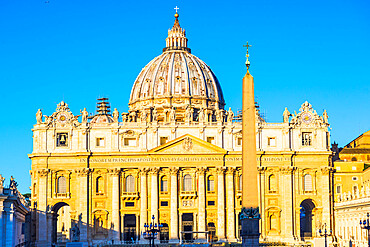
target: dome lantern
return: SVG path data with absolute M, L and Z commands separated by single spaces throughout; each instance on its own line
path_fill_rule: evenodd
M 166 46 L 163 50 L 163 52 L 171 50 L 181 50 L 186 51 L 190 53 L 191 52 L 190 48 L 187 47 L 187 43 L 188 39 L 186 37 L 185 29 L 181 28 L 178 19 L 179 15 L 177 12 L 177 6 L 176 8 L 175 21 L 173 26 L 172 29 L 168 30 L 168 36 L 166 39 Z

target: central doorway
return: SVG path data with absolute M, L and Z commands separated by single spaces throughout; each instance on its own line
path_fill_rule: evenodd
M 134 214 L 128 214 L 124 215 L 124 241 L 127 243 L 135 243 L 136 241 L 136 215 Z
M 182 231 L 188 232 L 189 231 L 193 231 L 193 213 L 185 213 L 183 214 L 182 215 Z M 183 233 L 183 238 L 184 242 L 193 242 L 193 233 Z
M 72 226 L 70 215 L 70 208 L 68 204 L 64 202 L 57 202 L 52 208 L 52 231 L 51 238 L 53 244 L 59 244 L 71 241 L 71 224 Z

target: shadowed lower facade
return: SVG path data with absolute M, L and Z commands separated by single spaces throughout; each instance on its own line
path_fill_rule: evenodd
M 144 224 L 149 222 L 152 215 L 163 225 L 157 241 L 177 243 L 181 240 L 188 241 L 198 241 L 241 242 L 239 216 L 241 209 L 242 183 L 249 183 L 241 180 L 242 138 L 240 116 L 235 116 L 231 109 L 224 110 L 225 103 L 220 84 L 212 71 L 203 61 L 191 54 L 184 29 L 180 27 L 177 14 L 174 26 L 169 32 L 164 51 L 142 69 L 133 86 L 129 102 L 129 112 L 120 114 L 116 108 L 111 113 L 108 100 L 104 98 L 99 100 L 96 114 L 90 115 L 84 108 L 79 115 L 74 115 L 65 102 L 61 102 L 54 113 L 46 117 L 39 109 L 33 131 L 33 151 L 29 156 L 32 161 L 32 206 L 37 214 L 35 239 L 37 246 L 42 246 L 71 241 L 73 237 L 72 228 L 77 225 L 80 232 L 78 241 L 88 244 L 97 244 L 105 241 L 147 243 L 142 237 Z M 297 113 L 291 114 L 285 109 L 282 123 L 267 123 L 256 110 L 256 140 L 260 210 L 261 216 L 260 231 L 262 240 L 294 243 L 307 241 L 314 242 L 318 240 L 318 230 L 324 223 L 333 227 L 331 190 L 332 178 L 331 152 L 329 148 L 330 139 L 326 112 L 319 116 L 309 103 L 305 101 Z M 184 231 L 196 231 L 205 233 L 181 233 Z

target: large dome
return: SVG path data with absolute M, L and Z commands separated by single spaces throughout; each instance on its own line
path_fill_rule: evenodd
M 184 109 L 189 106 L 196 109 L 205 109 L 214 110 L 223 109 L 225 104 L 221 88 L 219 82 L 209 66 L 197 57 L 191 54 L 190 50 L 187 46 L 187 39 L 185 35 L 185 30 L 180 27 L 178 19 L 178 14 L 176 14 L 175 24 L 168 32 L 168 36 L 166 40 L 166 48 L 163 49 L 163 53 L 152 60 L 144 67 L 136 79 L 132 89 L 129 105 L 130 111 L 134 111 L 151 108 L 162 109 L 171 108 L 180 109 Z

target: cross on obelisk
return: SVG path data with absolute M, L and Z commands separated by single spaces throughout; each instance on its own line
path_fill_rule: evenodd
M 247 48 L 246 59 L 247 57 L 246 64 L 247 68 L 247 72 L 249 72 L 249 68 L 250 64 L 249 59 L 249 47 L 252 47 L 252 45 L 249 45 L 248 40 L 246 45 L 244 45 L 242 46 Z
M 257 176 L 258 178 L 257 165 L 256 138 L 255 121 L 256 116 L 255 111 L 254 88 L 254 80 L 252 76 L 249 72 L 250 61 L 248 60 L 249 56 L 249 47 L 251 47 L 247 41 L 247 45 L 243 45 L 243 47 L 247 47 L 246 61 L 247 71 L 243 79 L 242 94 L 243 92 L 242 101 L 242 205 L 243 207 L 240 215 L 241 225 L 242 247 L 255 247 L 259 246 L 259 218 L 258 187 Z

